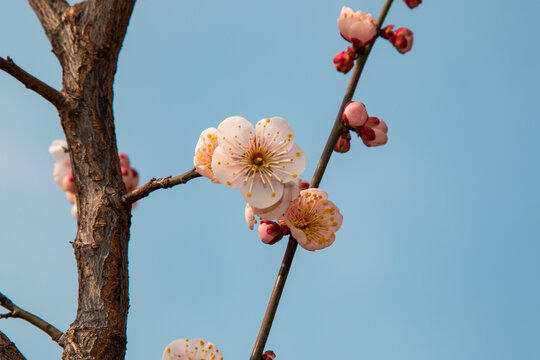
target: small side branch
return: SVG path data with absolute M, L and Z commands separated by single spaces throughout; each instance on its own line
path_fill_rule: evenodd
M 187 183 L 190 180 L 202 176 L 194 168 L 189 171 L 181 175 L 173 177 L 166 177 L 158 179 L 152 178 L 150 181 L 129 193 L 124 196 L 122 200 L 126 204 L 131 204 L 147 196 L 152 192 L 159 189 L 164 189 L 174 187 L 174 186 Z
M 28 88 L 37 93 L 50 102 L 60 111 L 65 105 L 67 101 L 64 95 L 55 89 L 25 71 L 14 63 L 10 57 L 4 58 L 0 57 L 0 69 L 11 75 L 22 83 Z
M 0 360 L 27 360 L 19 351 L 14 343 L 10 341 L 10 340 L 5 334 L 0 331 Z
M 46 333 L 56 342 L 61 346 L 63 346 L 59 341 L 63 333 L 53 326 L 42 319 L 22 309 L 17 306 L 8 298 L 0 292 L 0 305 L 10 311 L 8 313 L 1 316 L 5 318 L 11 317 L 14 318 L 19 318 L 25 320 L 40 329 Z

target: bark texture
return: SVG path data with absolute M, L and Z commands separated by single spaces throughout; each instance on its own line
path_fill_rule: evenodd
M 130 221 L 130 206 L 125 206 L 121 199 L 126 192 L 121 173 L 117 150 L 112 106 L 113 98 L 113 83 L 119 54 L 133 8 L 135 0 L 89 0 L 70 6 L 65 0 L 28 0 L 40 21 L 63 70 L 62 93 L 67 100 L 58 110 L 68 145 L 76 189 L 78 213 L 78 230 L 73 244 L 77 265 L 79 286 L 77 315 L 75 320 L 59 341 L 64 345 L 63 359 L 93 359 L 98 360 L 123 359 L 125 354 L 127 312 L 129 307 L 127 256 Z
M 0 331 L 0 360 L 27 360 L 19 351 L 13 342 L 11 342 L 7 336 Z

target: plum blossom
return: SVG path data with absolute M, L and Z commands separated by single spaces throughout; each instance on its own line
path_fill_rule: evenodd
M 205 177 L 209 178 L 213 183 L 219 183 L 219 180 L 215 176 L 211 166 L 213 154 L 215 149 L 218 145 L 218 130 L 212 127 L 204 130 L 201 134 L 198 142 L 195 149 L 194 165 L 198 173 Z
M 345 74 L 349 72 L 353 68 L 356 55 L 356 53 L 353 47 L 349 46 L 346 51 L 342 51 L 335 56 L 333 60 L 334 65 L 337 71 L 342 72 Z
M 319 250 L 329 246 L 335 241 L 335 232 L 339 230 L 343 221 L 343 217 L 334 203 L 328 200 L 327 193 L 322 190 L 314 188 L 311 188 L 306 190 L 302 190 L 299 197 L 291 203 L 290 207 L 282 218 L 290 230 L 291 234 L 304 249 L 311 251 Z
M 411 9 L 417 7 L 421 2 L 422 4 L 422 0 L 404 0 L 404 1 Z
M 260 120 L 255 127 L 244 118 L 237 116 L 226 118 L 218 127 L 218 145 L 213 152 L 211 167 L 217 179 L 222 183 L 232 188 L 239 189 L 245 200 L 251 205 L 258 208 L 267 208 L 275 204 L 282 198 L 284 185 L 296 179 L 305 168 L 306 159 L 303 150 L 297 145 L 293 143 L 293 132 L 290 126 L 283 118 L 275 117 Z
M 346 40 L 354 44 L 357 48 L 361 49 L 373 42 L 377 35 L 377 26 L 375 20 L 371 14 L 367 14 L 361 11 L 353 12 L 352 9 L 344 6 L 338 19 L 337 24 L 341 34 Z
M 198 338 L 196 339 L 179 339 L 172 342 L 166 347 L 162 356 L 162 360 L 223 360 L 222 353 L 214 344 L 203 339 Z
M 343 113 L 342 120 L 344 126 L 352 128 L 356 131 L 360 127 L 365 124 L 368 119 L 368 116 L 366 108 L 364 104 L 360 102 L 350 101 L 346 106 Z
M 411 50 L 413 45 L 414 39 L 413 33 L 410 29 L 402 27 L 393 32 L 394 25 L 389 25 L 382 29 L 381 30 L 381 37 L 389 40 L 399 53 L 403 54 Z
M 68 150 L 67 142 L 63 140 L 54 140 L 48 149 L 50 153 L 56 161 L 54 165 L 53 172 L 53 177 L 58 186 L 64 191 L 64 179 L 66 175 L 71 174 L 71 165 Z
M 269 245 L 273 245 L 282 239 L 284 235 L 290 234 L 286 225 L 283 223 L 274 222 L 274 221 L 263 220 L 260 224 L 258 230 L 259 236 L 262 242 Z
M 338 152 L 339 153 L 344 153 L 349 151 L 351 146 L 350 141 L 351 141 L 351 137 L 350 133 L 347 129 L 345 132 L 341 133 L 335 145 L 334 146 L 334 151 Z

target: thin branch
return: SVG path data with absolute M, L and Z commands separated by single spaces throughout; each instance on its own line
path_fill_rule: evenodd
M 27 360 L 19 351 L 14 343 L 10 341 L 10 340 L 5 334 L 0 331 L 0 360 Z
M 22 83 L 28 88 L 34 91 L 50 102 L 60 111 L 67 103 L 65 96 L 55 89 L 25 71 L 14 63 L 10 57 L 4 58 L 0 57 L 0 69 L 11 75 Z
M 190 180 L 202 176 L 194 168 L 189 171 L 181 175 L 173 177 L 168 177 L 157 179 L 153 177 L 150 181 L 129 193 L 124 196 L 121 200 L 126 204 L 131 204 L 147 196 L 152 192 L 159 189 L 164 189 L 174 187 L 174 186 L 187 183 Z
M 340 135 L 345 129 L 342 123 L 343 112 L 346 105 L 352 98 L 367 59 L 370 53 L 375 41 L 365 49 L 363 54 L 357 57 L 355 67 L 332 129 L 309 187 L 318 188 L 335 145 Z M 250 358 L 250 360 L 261 360 L 262 355 L 272 324 L 279 302 L 298 244 L 291 235 L 285 252 L 274 288 L 270 298 L 264 318 Z M 386 0 L 381 11 L 377 21 L 377 32 L 379 33 L 393 0 Z
M 56 342 L 61 346 L 63 346 L 59 341 L 63 333 L 53 326 L 42 319 L 22 309 L 17 306 L 8 298 L 0 292 L 0 305 L 10 311 L 10 315 L 6 314 L 2 317 L 8 317 L 19 318 L 25 320 L 40 329 L 46 333 Z

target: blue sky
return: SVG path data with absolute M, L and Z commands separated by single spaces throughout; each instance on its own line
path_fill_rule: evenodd
M 345 217 L 334 246 L 314 254 L 298 249 L 267 346 L 282 359 L 461 359 L 540 359 L 540 304 L 539 157 L 540 70 L 535 36 L 540 3 L 532 1 L 426 1 L 414 11 L 396 0 L 385 23 L 412 28 L 416 38 L 412 52 L 401 56 L 386 42 L 379 39 L 368 61 L 354 99 L 365 103 L 370 115 L 383 118 L 389 126 L 389 143 L 381 148 L 367 148 L 355 138 L 350 153 L 333 155 L 321 185 Z M 121 54 L 115 84 L 115 112 L 119 150 L 129 154 L 142 179 L 180 174 L 192 167 L 193 150 L 200 132 L 235 114 L 255 122 L 270 115 L 286 117 L 295 132 L 295 140 L 307 154 L 307 167 L 302 177 L 310 180 L 350 78 L 333 70 L 332 57 L 348 45 L 339 35 L 335 22 L 343 5 L 378 15 L 383 0 L 309 2 L 305 1 L 138 1 Z M 127 360 L 159 359 L 164 348 L 172 339 L 202 337 L 217 344 L 228 360 L 249 358 L 287 241 L 267 247 L 245 226 L 240 192 L 198 178 L 184 186 L 154 193 L 134 209 L 129 261 L 131 306 L 129 315 Z M 74 319 L 76 310 L 77 278 L 71 242 L 77 229 L 67 201 L 53 180 L 49 143 L 63 136 L 56 112 L 51 105 L 4 73 L 0 73 L 0 240 L 0 290 L 20 306 L 39 315 L 64 331 Z M 26 1 L 14 1 L 0 6 L 0 56 L 11 56 L 17 64 L 58 89 L 61 85 L 61 71 L 42 30 Z M 19 319 L 0 320 L 0 326 L 30 360 L 60 358 L 60 348 L 45 335 Z

